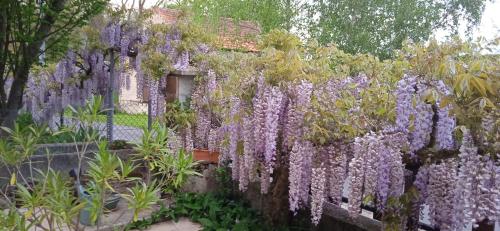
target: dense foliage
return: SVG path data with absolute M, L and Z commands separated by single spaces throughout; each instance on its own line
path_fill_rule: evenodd
M 106 5 L 107 0 L 55 0 L 41 1 L 23 0 L 19 1 L 1 0 L 0 5 L 0 47 L 0 119 L 2 123 L 12 126 L 18 111 L 22 106 L 23 93 L 29 79 L 29 73 L 33 65 L 41 59 L 42 63 L 47 59 L 59 59 L 61 51 L 65 52 L 71 33 L 77 28 L 86 24 L 89 19 L 103 11 Z
M 239 21 L 240 20 L 246 20 L 259 23 L 259 24 L 264 32 L 268 32 L 276 28 L 282 28 L 291 29 L 298 13 L 299 6 L 298 1 L 292 0 L 246 0 L 242 1 L 228 0 L 212 0 L 208 1 L 204 0 L 182 0 L 167 4 L 167 7 L 188 7 L 193 13 L 195 20 L 206 24 L 207 22 L 213 25 L 218 25 L 222 17 L 228 18 Z
M 241 231 L 253 229 L 260 230 L 268 230 L 263 225 L 259 218 L 258 214 L 254 211 L 247 208 L 248 206 L 239 201 L 235 201 L 225 198 L 217 197 L 211 194 L 206 194 L 180 193 L 175 196 L 173 205 L 170 207 L 161 207 L 159 211 L 155 212 L 148 218 L 134 222 L 127 227 L 129 229 L 138 229 L 143 230 L 156 223 L 167 220 L 177 220 L 181 217 L 187 217 L 196 222 L 199 222 L 205 231 L 214 230 L 230 230 Z
M 274 29 L 283 29 L 300 33 L 303 37 L 316 40 L 324 45 L 333 43 L 349 54 L 370 53 L 382 59 L 394 57 L 394 52 L 402 47 L 402 43 L 408 39 L 418 42 L 427 41 L 436 29 L 446 30 L 451 34 L 458 34 L 458 28 L 467 28 L 466 34 L 470 35 L 473 28 L 479 24 L 483 10 L 487 1 L 481 0 L 470 1 L 466 0 L 428 1 L 416 1 L 412 0 L 402 1 L 387 0 L 383 1 L 363 1 L 335 0 L 331 1 L 267 0 L 219 0 L 215 1 L 185 0 L 166 5 L 170 7 L 189 7 L 198 21 L 205 25 L 208 24 L 219 30 L 224 30 L 220 17 L 230 18 L 236 20 L 247 20 L 258 23 L 265 33 L 269 32 Z
M 409 44 L 398 54 L 398 59 L 381 61 L 370 55 L 349 55 L 333 47 L 321 47 L 314 44 L 302 44 L 297 38 L 282 31 L 274 31 L 264 37 L 262 54 L 210 53 L 204 59 L 207 74 L 200 78 L 192 99 L 193 107 L 198 115 L 195 143 L 202 147 L 208 143 L 217 143 L 223 160 L 227 160 L 232 169 L 232 179 L 239 182 L 239 189 L 245 191 L 249 182 L 260 182 L 262 193 L 277 196 L 272 192 L 283 185 L 276 181 L 275 169 L 289 168 L 289 207 L 292 212 L 305 207 L 311 208 L 313 224 L 320 221 L 324 202 L 340 205 L 345 179 L 348 183 L 349 213 L 354 217 L 359 215 L 362 203 L 374 203 L 382 216 L 385 229 L 400 230 L 405 225 L 413 230 L 412 224 L 419 218 L 420 204 L 425 203 L 431 207 L 430 218 L 433 226 L 446 230 L 486 219 L 493 221 L 498 219 L 499 210 L 495 205 L 500 199 L 498 188 L 498 108 L 499 103 L 498 56 L 482 55 L 483 45 L 464 43 L 455 39 L 441 45 L 431 41 L 428 45 Z M 468 165 L 460 163 L 469 157 L 473 155 L 492 170 L 481 174 L 465 169 Z M 406 169 L 413 170 L 418 180 L 412 188 L 412 181 L 405 181 Z M 446 174 L 429 173 L 430 178 L 425 182 L 418 169 L 446 172 Z M 458 211 L 465 212 L 460 218 Z M 212 135 L 215 128 L 217 135 Z
M 382 58 L 392 57 L 394 51 L 401 48 L 404 41 L 410 39 L 416 42 L 427 41 L 436 29 L 448 30 L 449 33 L 456 34 L 461 26 L 467 28 L 467 34 L 471 34 L 472 28 L 481 22 L 481 16 L 487 1 L 481 0 L 472 1 L 468 0 L 424 1 L 419 0 L 399 1 L 388 0 L 384 1 L 335 1 L 312 1 L 307 7 L 307 25 L 306 29 L 310 35 L 324 45 L 332 42 L 336 44 L 343 50 L 351 54 L 360 53 L 370 53 Z
M 137 153 L 134 160 L 141 163 L 141 167 L 146 173 L 144 177 L 147 183 L 156 182 L 163 192 L 176 192 L 186 181 L 189 176 L 196 175 L 201 175 L 195 169 L 199 162 L 194 161 L 191 152 L 183 149 L 186 145 L 184 141 L 178 139 L 174 132 L 166 127 L 155 124 L 154 128 L 150 130 L 144 127 L 142 139 L 137 143 L 134 149 Z

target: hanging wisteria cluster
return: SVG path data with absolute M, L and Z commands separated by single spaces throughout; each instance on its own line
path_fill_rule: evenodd
M 42 69 L 39 71 L 31 73 L 25 92 L 24 99 L 25 110 L 32 114 L 35 121 L 48 123 L 54 127 L 56 120 L 54 115 L 63 111 L 66 107 L 70 105 L 75 107 L 80 106 L 92 95 L 105 95 L 110 82 L 110 52 L 114 52 L 115 47 L 126 46 L 121 39 L 124 36 L 119 23 L 111 21 L 100 31 L 100 37 L 98 42 L 102 44 L 102 49 L 84 47 L 80 50 L 71 50 L 58 62 L 52 67 Z M 115 89 L 120 89 L 120 72 L 114 78 L 113 85 Z M 115 66 L 118 70 L 122 70 L 123 64 Z M 127 55 L 123 50 L 120 54 Z
M 498 220 L 499 214 L 498 204 L 500 201 L 500 187 L 498 177 L 500 166 L 488 156 L 480 156 L 468 129 L 464 129 L 462 143 L 460 149 L 460 153 L 457 159 L 449 159 L 439 164 L 432 164 L 427 167 L 422 167 L 417 175 L 415 185 L 419 193 L 419 205 L 427 204 L 429 207 L 429 217 L 432 225 L 443 230 L 462 230 L 470 224 L 475 224 L 485 219 L 492 221 Z
M 430 103 L 425 100 L 429 97 L 433 90 L 441 95 L 442 98 L 451 95 L 450 91 L 442 81 L 434 81 L 430 82 L 418 81 L 417 76 L 405 75 L 398 83 L 398 87 L 395 93 L 397 98 L 396 109 L 396 125 L 399 130 L 408 136 L 410 143 L 410 151 L 414 153 L 423 148 L 427 147 L 431 140 L 431 135 L 433 127 L 434 119 L 437 118 L 435 139 L 436 145 L 438 149 L 446 149 L 450 150 L 455 148 L 453 133 L 456 125 L 455 119 L 450 114 L 451 105 L 441 105 L 441 100 L 437 99 L 435 103 Z
M 239 182 L 239 189 L 245 191 L 250 182 L 260 181 L 262 194 L 267 194 L 273 182 L 273 170 L 287 162 L 289 174 L 289 209 L 294 213 L 303 208 L 310 207 L 313 224 L 318 224 L 321 219 L 324 203 L 331 203 L 338 206 L 342 204 L 343 195 L 348 197 L 348 212 L 352 217 L 360 216 L 362 203 L 368 198 L 380 212 L 402 213 L 401 203 L 394 203 L 405 194 L 405 164 L 403 160 L 405 155 L 414 160 L 419 152 L 428 148 L 451 151 L 458 149 L 455 140 L 456 119 L 452 116 L 451 105 L 441 105 L 442 99 L 452 94 L 442 81 L 428 81 L 413 75 L 404 75 L 398 83 L 395 92 L 395 125 L 388 123 L 380 131 L 370 131 L 352 140 L 337 140 L 320 143 L 309 139 L 316 120 L 326 111 L 333 114 L 341 110 L 335 100 L 348 97 L 354 105 L 349 109 L 350 115 L 358 120 L 356 125 L 372 129 L 377 127 L 363 121 L 364 117 L 359 117 L 364 89 L 377 84 L 369 80 L 365 74 L 339 80 L 333 79 L 321 84 L 314 84 L 306 80 L 279 86 L 271 86 L 261 74 L 254 78 L 255 93 L 251 99 L 233 97 L 223 103 L 228 106 L 220 116 L 227 119 L 224 125 L 217 128 L 206 119 L 211 113 L 205 105 L 210 101 L 209 97 L 224 83 L 210 70 L 197 89 L 203 89 L 203 93 L 197 90 L 194 95 L 198 118 L 196 139 L 202 149 L 206 144 L 210 150 L 220 150 L 222 160 L 228 160 L 232 169 L 233 179 Z M 444 230 L 455 230 L 459 226 L 478 222 L 486 218 L 492 221 L 498 219 L 499 210 L 497 205 L 499 200 L 498 173 L 500 168 L 493 158 L 480 157 L 473 147 L 472 140 L 464 136 L 459 160 L 452 159 L 421 167 L 413 184 L 419 194 L 415 201 L 417 210 L 422 210 L 424 204 L 429 206 L 429 216 L 433 225 Z M 396 227 L 402 228 L 406 219 L 401 218 Z M 433 92 L 440 96 L 432 101 L 428 99 Z M 478 169 L 489 169 L 487 173 Z M 347 183 L 348 190 L 344 189 Z
M 383 134 L 368 133 L 366 136 L 356 138 L 353 144 L 353 152 L 354 156 L 349 165 L 349 189 L 348 196 L 349 200 L 348 207 L 349 213 L 353 216 L 357 216 L 361 211 L 361 203 L 366 196 L 373 196 L 377 203 L 377 207 L 380 211 L 384 211 L 389 197 L 397 198 L 402 195 L 404 191 L 404 167 L 402 161 L 402 154 L 401 149 L 405 146 L 405 142 L 400 133 L 387 134 Z
M 312 221 L 316 224 L 320 221 L 324 203 L 328 201 L 339 206 L 341 205 L 345 182 L 348 175 L 351 183 L 350 202 L 350 210 L 354 216 L 359 213 L 363 196 L 372 195 L 377 197 L 379 208 L 384 209 L 388 197 L 397 197 L 403 194 L 404 179 L 401 148 L 405 145 L 400 133 L 382 134 L 371 134 L 359 139 L 366 139 L 357 150 L 355 144 L 353 150 L 355 150 L 354 159 L 350 160 L 350 143 L 336 142 L 323 145 L 318 145 L 308 140 L 309 125 L 306 118 L 307 113 L 314 113 L 312 106 L 313 97 L 336 99 L 340 96 L 336 89 L 343 88 L 353 90 L 352 94 L 360 97 L 359 89 L 349 88 L 350 84 L 355 84 L 362 88 L 368 86 L 366 76 L 357 76 L 341 82 L 331 81 L 324 87 L 315 87 L 313 83 L 303 80 L 298 83 L 282 87 L 272 86 L 267 83 L 262 75 L 255 78 L 255 93 L 252 99 L 247 101 L 233 97 L 228 104 L 227 125 L 218 128 L 224 136 L 216 137 L 212 129 L 207 139 L 209 149 L 214 150 L 213 145 L 216 139 L 227 139 L 228 148 L 220 147 L 222 158 L 230 160 L 233 180 L 238 181 L 240 190 L 246 190 L 248 183 L 260 180 L 261 192 L 267 194 L 274 180 L 272 176 L 275 168 L 287 161 L 289 165 L 289 200 L 290 210 L 295 213 L 301 208 L 310 207 L 312 212 Z M 214 93 L 202 94 L 195 91 L 194 98 L 198 99 L 195 108 L 200 108 L 198 113 L 205 114 L 203 104 L 208 101 L 200 95 L 210 95 Z M 198 118 L 199 131 L 204 135 L 197 135 L 197 140 L 205 136 L 207 126 L 204 119 Z M 214 91 L 217 87 L 208 87 L 215 77 L 209 71 L 203 88 L 206 93 L 208 88 Z M 369 191 L 361 192 L 364 184 Z M 383 158 L 375 158 L 379 154 Z M 240 142 L 242 149 L 238 149 Z M 370 179 L 364 176 L 371 175 Z
M 429 217 L 432 225 L 443 230 L 460 230 L 470 224 L 476 224 L 485 219 L 492 221 L 498 220 L 499 207 L 495 207 L 500 199 L 499 184 L 495 180 L 500 167 L 498 163 L 492 160 L 497 157 L 480 156 L 468 129 L 462 128 L 462 137 L 458 158 L 445 159 L 440 163 L 436 163 L 420 167 L 413 184 L 419 193 L 416 206 L 421 212 L 424 204 L 429 206 Z M 456 148 L 454 133 L 456 126 L 456 121 L 451 112 L 451 105 L 443 105 L 441 99 L 451 96 L 451 92 L 442 81 L 419 81 L 417 76 L 406 75 L 398 83 L 396 111 L 398 129 L 402 132 L 407 132 L 410 143 L 410 150 L 412 155 L 419 151 L 432 145 L 435 150 L 452 150 Z M 425 101 L 433 91 L 439 93 L 439 98 L 432 102 Z M 484 201 L 480 201 L 479 197 L 484 198 Z M 434 138 L 434 145 L 430 140 Z M 486 184 L 481 187 L 480 182 Z M 409 118 L 413 115 L 413 119 Z

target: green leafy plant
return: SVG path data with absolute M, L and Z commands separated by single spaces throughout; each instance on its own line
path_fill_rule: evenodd
M 169 137 L 169 128 L 156 124 L 152 130 L 144 129 L 141 142 L 137 143 L 135 149 L 137 151 L 136 160 L 142 162 L 143 166 L 146 171 L 146 182 L 151 182 L 154 176 L 160 187 L 166 192 L 171 192 L 180 188 L 185 182 L 188 177 L 192 175 L 201 175 L 194 170 L 198 163 L 194 161 L 192 155 L 182 150 L 176 152 L 167 148 L 167 145 Z
M 111 194 L 111 192 L 116 192 L 112 184 L 114 182 L 122 182 L 135 180 L 135 178 L 129 178 L 128 175 L 136 168 L 129 163 L 123 161 L 107 149 L 107 142 L 102 140 L 99 144 L 99 149 L 94 158 L 89 163 L 89 169 L 87 175 L 90 179 L 88 186 L 88 192 L 91 199 L 91 222 L 95 222 L 100 214 L 104 213 L 104 204 L 107 196 Z
M 174 204 L 169 208 L 162 207 L 160 210 L 154 213 L 148 218 L 140 220 L 130 224 L 126 229 L 146 229 L 152 224 L 165 220 L 177 220 L 181 217 L 187 217 L 196 222 L 198 222 L 203 226 L 203 230 L 236 230 L 240 231 L 253 229 L 256 230 L 272 230 L 261 223 L 261 217 L 253 210 L 248 208 L 248 205 L 240 201 L 230 200 L 224 197 L 219 197 L 209 194 L 181 193 L 183 194 L 176 194 Z
M 185 183 L 189 176 L 201 176 L 201 174 L 195 171 L 195 168 L 198 164 L 198 162 L 194 161 L 192 155 L 181 149 L 174 155 L 162 155 L 158 157 L 154 164 L 156 172 L 154 173 L 162 180 L 160 180 L 163 184 L 164 191 L 170 192 L 178 190 Z
M 88 212 L 92 221 L 96 221 L 106 209 L 106 199 L 110 194 L 117 193 L 116 185 L 125 182 L 136 181 L 136 186 L 120 194 L 129 202 L 129 208 L 134 211 L 134 220 L 139 212 L 150 207 L 159 200 L 159 190 L 157 184 L 145 184 L 137 178 L 129 177 L 130 173 L 134 171 L 135 167 L 131 162 L 125 162 L 108 150 L 108 145 L 106 141 L 100 141 L 99 136 L 93 126 L 101 110 L 102 101 L 101 97 L 94 97 L 83 107 L 77 109 L 71 108 L 74 118 L 81 122 L 77 125 L 66 127 L 55 135 L 66 132 L 75 145 L 77 151 L 78 165 L 76 172 L 80 172 L 83 161 L 88 159 L 88 170 L 86 174 L 88 181 L 85 185 L 80 185 L 80 175 L 76 174 L 78 189 L 83 188 L 85 197 L 76 197 L 74 193 L 75 187 L 74 182 L 51 168 L 51 155 L 47 152 L 47 169 L 35 169 L 32 165 L 31 157 L 37 149 L 37 144 L 48 131 L 47 127 L 33 124 L 23 128 L 16 124 L 12 129 L 2 128 L 7 135 L 8 139 L 0 139 L 0 164 L 4 165 L 11 176 L 7 192 L 0 188 L 0 195 L 7 200 L 8 210 L 0 210 L 0 220 L 7 230 L 30 230 L 34 228 L 45 230 L 59 230 L 64 226 L 71 230 L 82 230 L 79 221 L 81 212 Z M 94 155 L 88 156 L 88 149 L 91 144 L 98 144 L 98 150 Z M 26 164 L 30 167 L 27 174 L 20 168 Z M 78 142 L 79 137 L 83 140 L 83 144 Z M 73 220 L 78 216 L 77 223 Z M 99 222 L 97 227 L 99 231 Z
M 53 230 L 63 225 L 67 225 L 72 228 L 76 229 L 76 227 L 72 221 L 73 217 L 76 217 L 85 204 L 79 202 L 74 196 L 70 181 L 59 173 L 49 168 L 46 172 L 38 171 L 37 184 L 27 187 L 20 183 L 17 184 L 17 189 L 18 202 L 20 206 L 26 209 L 23 215 L 25 219 L 26 219 L 32 223 L 36 223 L 41 227 L 44 220 L 47 224 L 49 230 Z
M 11 228 L 11 230 L 25 231 L 29 230 L 30 226 L 28 226 L 25 217 L 20 214 L 16 212 L 14 208 L 11 208 L 6 211 L 0 211 L 0 224 L 2 224 L 4 228 Z
M 152 130 L 146 129 L 148 128 L 143 128 L 143 135 L 140 142 L 136 143 L 134 150 L 137 151 L 136 160 L 142 162 L 143 166 L 146 170 L 146 182 L 150 182 L 152 177 L 152 173 L 155 169 L 155 162 L 158 158 L 158 156 L 167 155 L 168 153 L 167 146 L 168 132 L 166 127 L 162 126 L 155 125 Z
M 35 125 L 35 121 L 33 119 L 31 114 L 26 112 L 19 114 L 17 118 L 16 119 L 15 123 L 19 125 L 20 127 L 27 128 L 32 125 Z
M 166 105 L 165 122 L 168 127 L 175 130 L 179 130 L 190 127 L 193 123 L 195 119 L 195 115 L 192 109 L 186 106 L 190 104 L 185 104 L 177 100 L 173 102 Z
M 159 201 L 159 188 L 154 183 L 149 185 L 149 186 L 142 182 L 141 184 L 138 184 L 134 187 L 128 189 L 131 194 L 124 197 L 129 201 L 128 207 L 134 211 L 133 216 L 133 221 L 138 221 L 138 213 L 141 211 L 149 208 Z

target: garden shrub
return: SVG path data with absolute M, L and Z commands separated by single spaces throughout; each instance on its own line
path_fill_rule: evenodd
M 167 220 L 172 220 L 176 221 L 181 217 L 187 217 L 195 222 L 199 222 L 205 231 L 228 230 L 240 231 L 251 230 L 272 230 L 264 225 L 260 216 L 257 212 L 249 208 L 249 205 L 240 201 L 227 199 L 226 197 L 220 197 L 209 194 L 180 193 L 175 195 L 173 204 L 170 208 L 163 207 L 158 211 L 153 213 L 151 217 L 130 224 L 127 229 L 146 229 L 152 224 Z

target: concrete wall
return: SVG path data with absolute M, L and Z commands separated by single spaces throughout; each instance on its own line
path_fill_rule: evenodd
M 203 166 L 205 169 L 201 172 L 203 176 L 192 176 L 188 178 L 186 182 L 181 189 L 182 192 L 205 193 L 211 193 L 216 192 L 219 186 L 216 180 L 216 171 L 217 165 L 211 164 L 207 164 Z
M 76 169 L 78 166 L 78 153 L 74 151 L 76 145 L 72 144 L 46 144 L 40 146 L 33 156 L 31 156 L 30 161 L 25 161 L 21 166 L 20 170 L 24 177 L 30 176 L 32 172 L 35 176 L 36 174 L 35 168 L 45 172 L 49 166 L 53 169 L 62 173 L 63 175 L 68 174 L 71 169 Z M 7 184 L 10 177 L 10 173 L 7 167 L 0 164 L 0 188 Z M 87 160 L 93 156 L 97 147 L 94 145 L 89 147 L 88 151 L 83 154 L 82 171 L 86 170 L 88 165 Z M 135 151 L 128 149 L 123 150 L 113 150 L 112 152 L 122 159 L 127 159 Z M 50 155 L 47 155 L 45 150 L 49 150 Z

